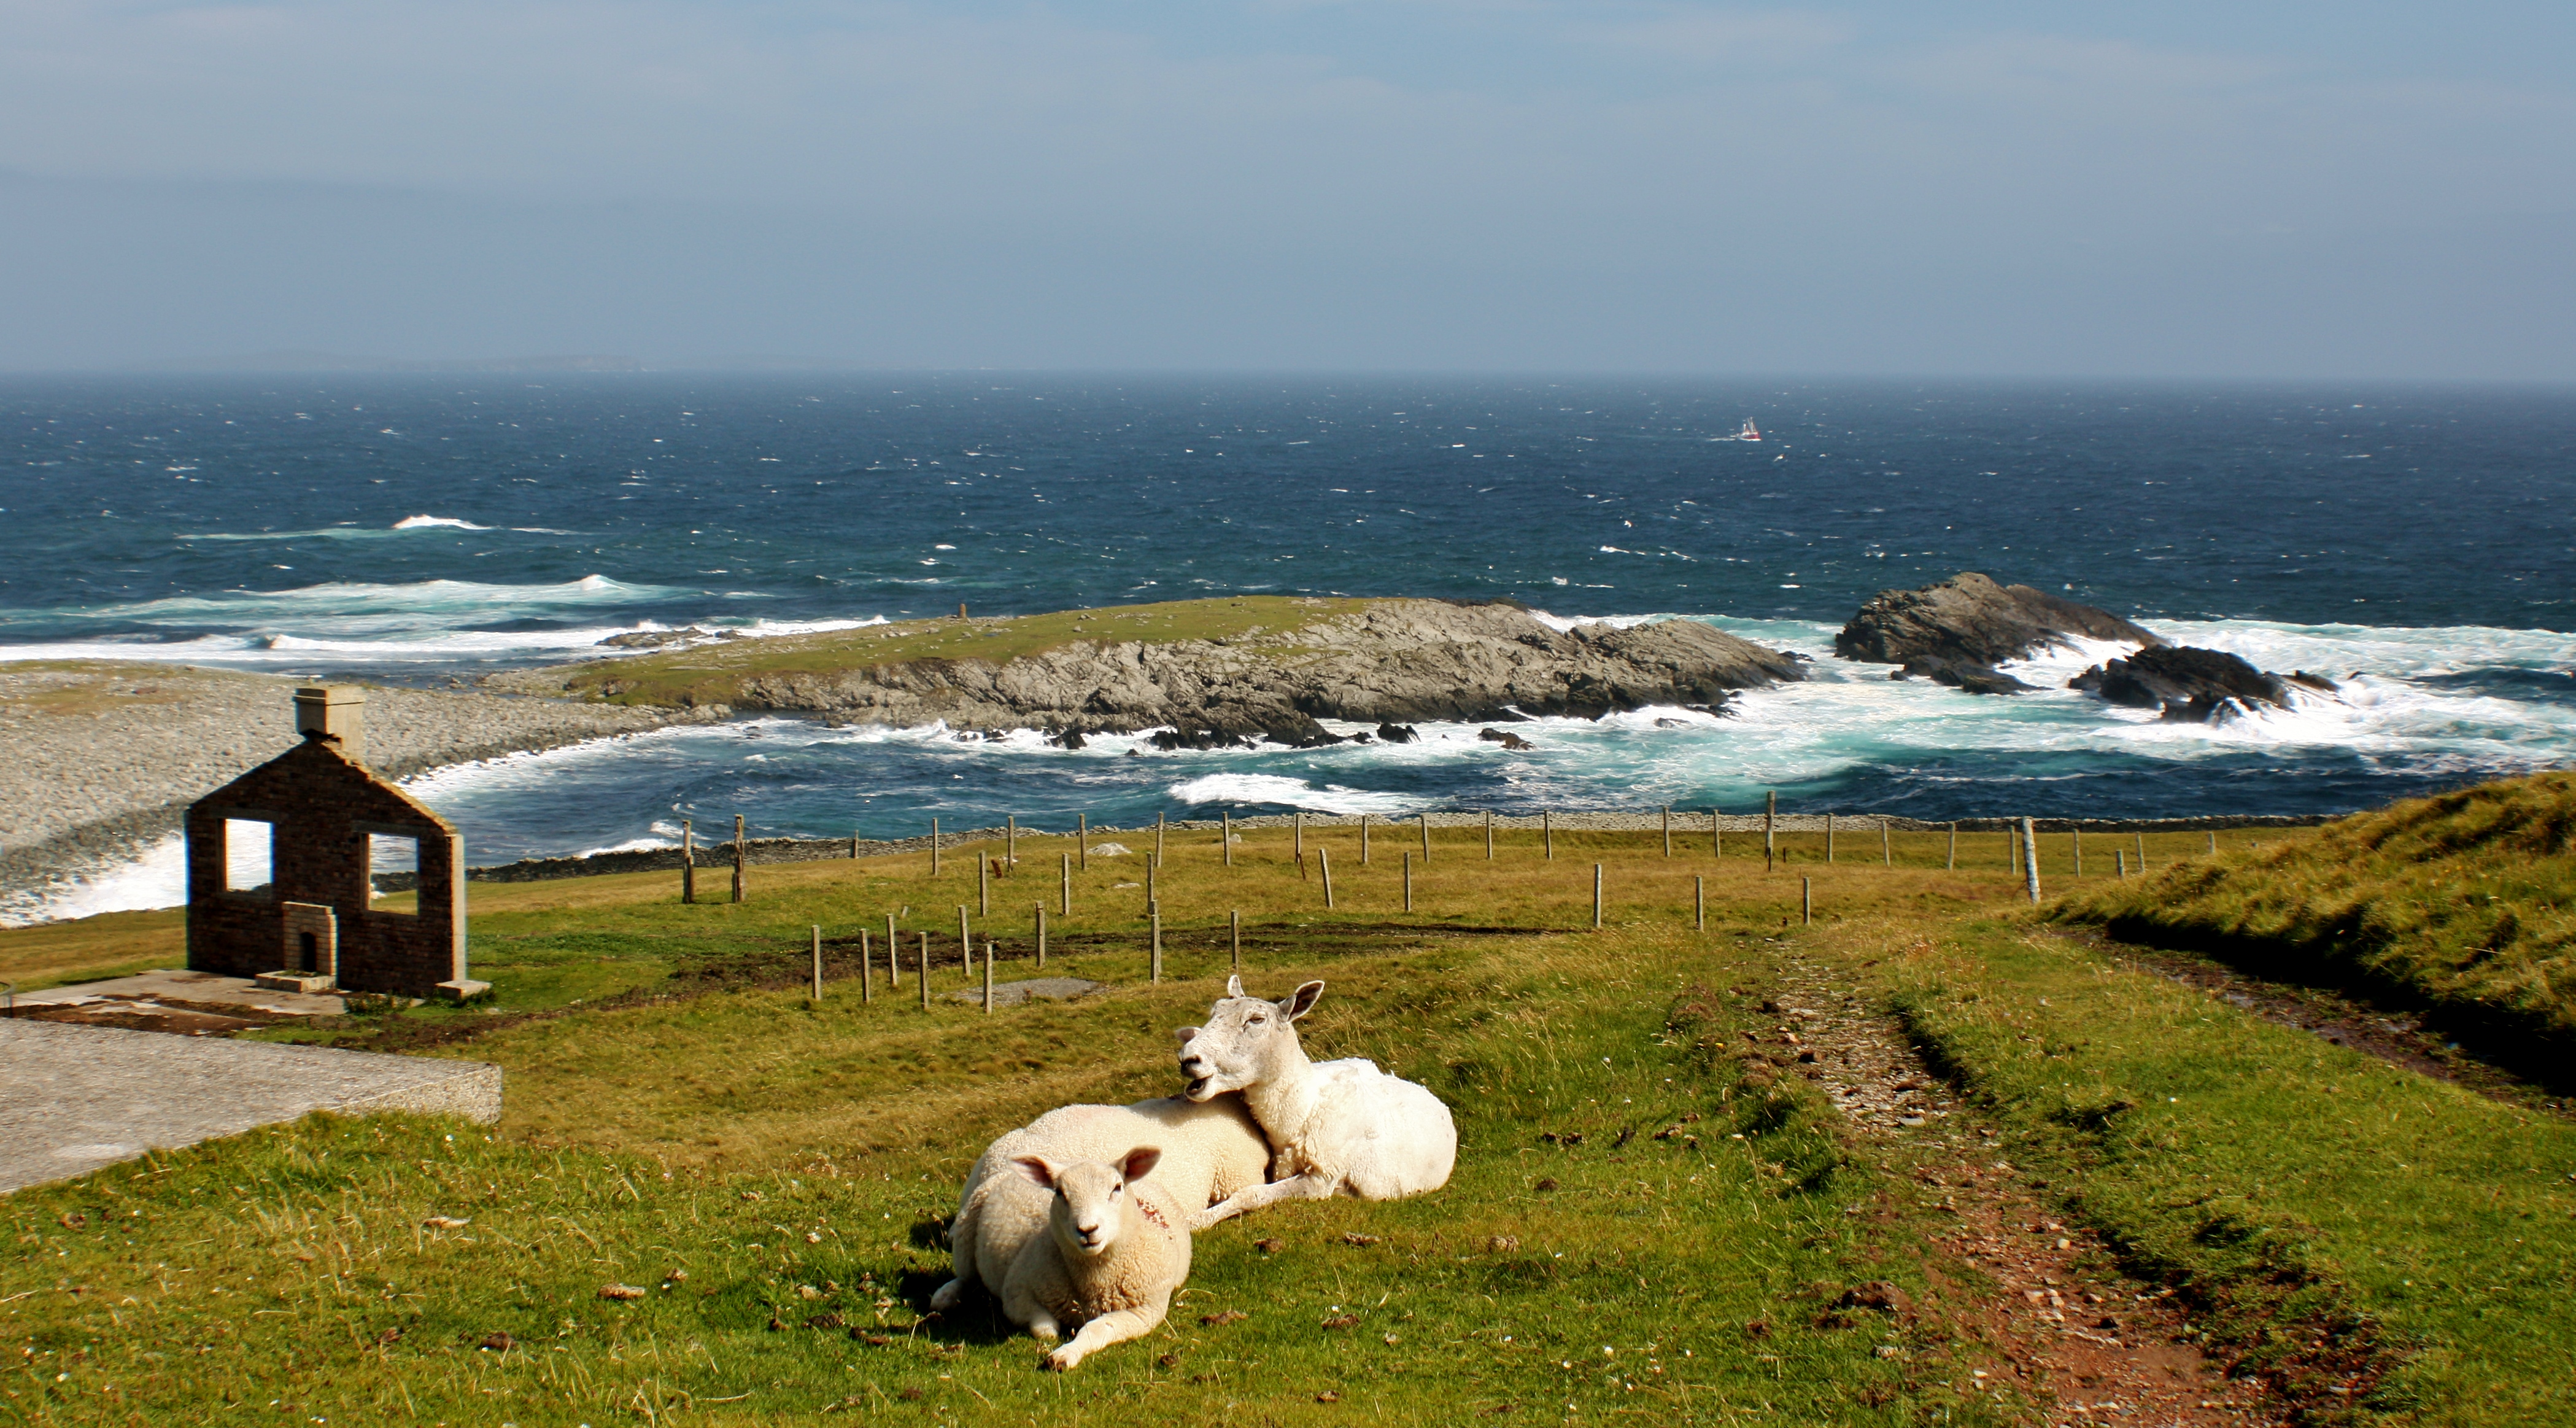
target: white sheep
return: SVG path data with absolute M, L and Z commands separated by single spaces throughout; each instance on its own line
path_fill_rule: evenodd
M 1155 1144 L 1164 1151 L 1157 1180 L 1171 1200 L 1193 1214 L 1263 1183 L 1271 1158 L 1271 1147 L 1239 1096 L 1190 1100 L 1165 1096 L 1127 1106 L 1075 1105 L 1058 1108 L 994 1140 L 967 1175 L 950 1235 L 953 1275 L 929 1301 L 936 1312 L 954 1308 L 978 1281 L 998 1297 L 1021 1249 L 1044 1230 L 1048 1213 L 1048 1197 L 1012 1166 L 1020 1157 L 1043 1156 L 1059 1164 L 1114 1160 L 1136 1145 Z
M 1202 1027 L 1181 1028 L 1180 1069 L 1189 1079 L 1184 1095 L 1198 1102 L 1238 1091 L 1273 1148 L 1272 1181 L 1236 1193 L 1192 1220 L 1194 1229 L 1282 1200 L 1350 1195 L 1367 1200 L 1395 1199 L 1444 1186 L 1455 1164 L 1456 1132 L 1449 1110 L 1429 1089 L 1383 1072 L 1365 1058 L 1312 1063 L 1304 1052 L 1293 1024 L 1318 1001 L 1325 983 L 1308 981 L 1279 1003 L 1247 996 L 1237 976 Z
M 1184 1206 L 1148 1176 L 1163 1155 L 1156 1147 L 1137 1147 L 1110 1163 L 1092 1160 L 1061 1164 L 1042 1156 L 1019 1156 L 1012 1165 L 1029 1183 L 1051 1192 L 1046 1233 L 1032 1238 L 1021 1250 L 1008 1275 L 1003 1297 L 1005 1312 L 1041 1340 L 1053 1342 L 1067 1323 L 1079 1323 L 1075 1337 L 1047 1354 L 1047 1367 L 1067 1371 L 1098 1349 L 1147 1334 L 1164 1320 L 1172 1294 L 1188 1276 L 1192 1247 Z

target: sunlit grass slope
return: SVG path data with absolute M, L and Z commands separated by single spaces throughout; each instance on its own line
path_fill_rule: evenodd
M 2542 1043 L 2548 1058 L 2576 1054 L 2576 774 L 2561 772 L 2503 781 L 2358 816 L 2308 832 L 2266 840 L 2259 850 L 2174 866 L 2146 880 L 2092 889 L 2065 899 L 2058 916 L 2098 924 L 2125 939 L 2215 951 L 2268 975 L 2345 985 L 2432 1009 L 2453 1027 Z

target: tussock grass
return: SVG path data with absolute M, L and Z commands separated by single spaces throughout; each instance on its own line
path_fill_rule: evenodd
M 2271 977 L 2350 987 L 2404 1005 L 2424 1006 L 2455 1032 L 2476 1036 L 2529 1071 L 2563 1081 L 2576 1035 L 2576 774 L 2560 772 L 2496 782 L 2265 840 L 2261 849 L 2182 865 L 2131 885 L 2092 889 L 2058 903 L 2056 917 L 2101 925 L 2123 939 L 2211 952 Z

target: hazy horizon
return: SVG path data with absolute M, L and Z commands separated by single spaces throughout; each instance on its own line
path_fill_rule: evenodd
M 724 5 L 181 3 L 147 9 L 10 3 L 0 61 L 0 371 L 237 371 L 281 352 L 332 366 L 459 366 L 588 354 L 660 369 L 1725 374 L 1828 378 L 2568 382 L 2576 371 L 2576 12 L 2517 0 L 2431 14 L 2399 4 L 2079 11 L 2022 3 L 1774 8 L 1501 0 Z

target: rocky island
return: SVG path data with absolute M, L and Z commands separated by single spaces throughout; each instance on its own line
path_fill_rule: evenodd
M 1882 590 L 1836 636 L 1837 654 L 1856 661 L 1899 664 L 1893 678 L 1922 676 L 1978 694 L 2012 694 L 2035 688 L 1993 666 L 2053 648 L 2074 648 L 2075 637 L 2133 644 L 2137 653 L 2092 666 L 2067 684 L 2116 705 L 2159 709 L 2167 720 L 2204 722 L 2256 706 L 2290 708 L 2292 685 L 2331 695 L 2339 687 L 2329 679 L 2302 671 L 2285 676 L 2261 670 L 2235 655 L 2198 647 L 2174 646 L 2145 628 L 2108 611 L 2055 596 L 2026 585 L 2002 586 L 1982 573 L 1964 572 L 1943 583 L 1911 590 Z
M 494 676 L 489 684 L 511 692 L 656 707 L 805 712 L 854 723 L 1043 729 L 1067 741 L 1089 733 L 1169 729 L 1175 741 L 1201 746 L 1262 740 L 1305 747 L 1335 740 L 1319 719 L 1399 726 L 1416 721 L 1506 722 L 1537 715 L 1595 716 L 1662 704 L 1719 712 L 1734 691 L 1802 678 L 1798 659 L 1690 620 L 1556 628 L 1514 604 L 1433 600 L 1239 597 L 999 618 L 942 618 L 756 641 L 734 641 Z

